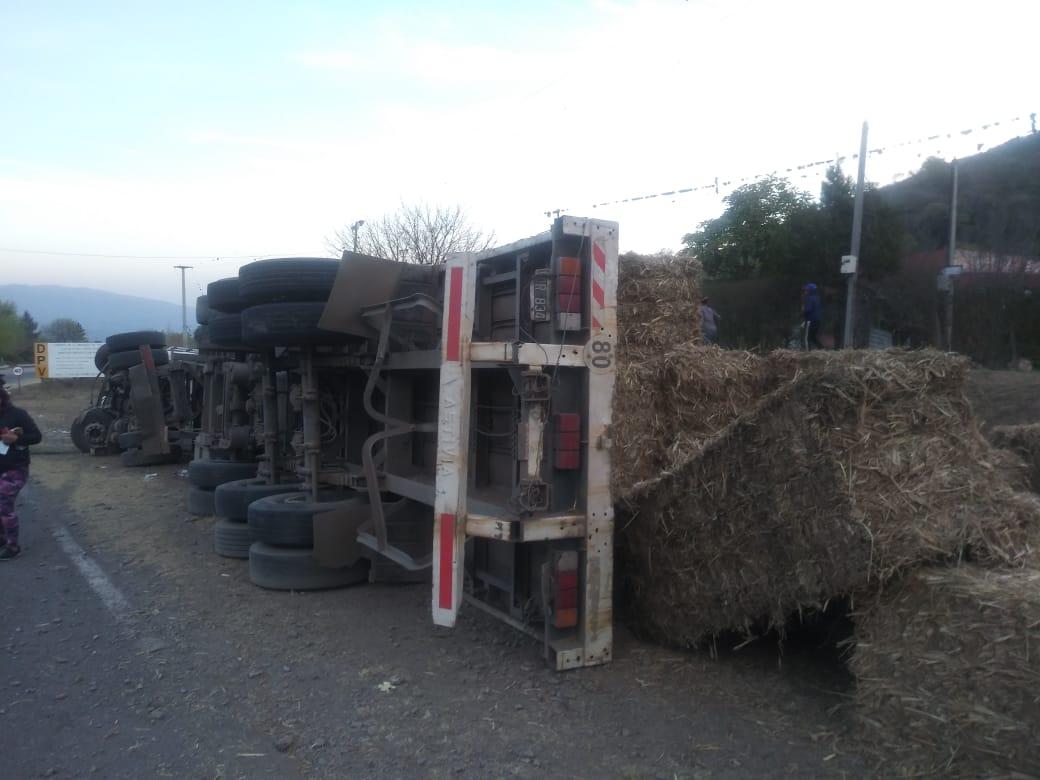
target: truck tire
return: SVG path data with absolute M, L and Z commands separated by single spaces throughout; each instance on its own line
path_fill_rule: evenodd
M 342 587 L 366 581 L 368 574 L 368 562 L 364 559 L 355 564 L 337 569 L 321 567 L 312 555 L 312 550 L 304 548 L 282 548 L 255 541 L 249 549 L 249 571 L 251 581 L 257 586 L 268 589 L 306 591 Z
M 181 458 L 182 453 L 179 447 L 172 447 L 170 453 L 164 454 L 143 454 L 140 448 L 136 448 L 123 451 L 119 456 L 123 465 L 129 467 L 142 467 L 174 463 L 178 462 Z
M 104 372 L 107 364 L 110 351 L 107 344 L 102 344 L 98 349 L 95 354 L 94 362 L 96 367 L 99 372 Z
M 254 462 L 241 462 L 211 459 L 194 459 L 188 465 L 188 476 L 189 484 L 199 488 L 213 490 L 223 483 L 246 479 L 254 479 L 257 474 L 258 464 Z
M 251 545 L 254 541 L 252 529 L 246 524 L 220 518 L 214 526 L 214 548 L 216 553 L 223 557 L 241 559 L 248 559 Z
M 209 342 L 213 345 L 237 345 L 242 343 L 242 315 L 237 313 L 232 314 L 212 312 L 207 327 Z
M 294 547 L 313 547 L 313 515 L 334 510 L 353 503 L 363 504 L 363 500 L 355 490 L 319 490 L 317 502 L 310 501 L 310 492 L 295 492 L 269 496 L 252 503 L 248 510 L 248 523 L 253 529 L 255 540 L 271 545 Z
M 190 514 L 198 516 L 210 516 L 214 515 L 214 490 L 201 488 L 194 486 L 189 486 L 188 491 L 188 510 Z
M 90 453 L 92 447 L 105 447 L 108 443 L 108 434 L 115 417 L 112 413 L 107 410 L 96 407 L 91 407 L 81 412 L 74 420 L 70 427 L 70 436 L 74 444 L 81 452 Z
M 326 302 L 330 296 L 340 264 L 340 260 L 313 258 L 282 258 L 257 261 L 241 267 L 239 273 L 241 295 L 247 306 L 270 303 L 287 302 Z
M 207 295 L 202 295 L 197 297 L 195 311 L 197 324 L 204 325 L 208 323 L 209 311 Z
M 290 492 L 298 492 L 302 487 L 299 483 L 270 485 L 255 478 L 226 482 L 218 486 L 215 491 L 215 515 L 242 523 L 248 520 L 248 507 L 254 501 L 267 496 Z
M 207 306 L 211 319 L 213 312 L 230 313 L 238 313 L 244 308 L 245 304 L 241 297 L 239 280 L 237 276 L 218 280 L 210 283 L 207 288 Z
M 255 348 L 313 345 L 340 345 L 353 342 L 357 338 L 319 328 L 318 323 L 326 304 L 319 302 L 265 303 L 245 309 L 242 313 L 241 327 L 243 343 Z
M 154 348 L 161 348 L 166 346 L 166 341 L 163 333 L 156 331 L 137 331 L 114 334 L 109 336 L 104 340 L 111 353 L 121 352 L 129 350 L 135 350 L 146 344 Z
M 141 354 L 138 348 L 124 351 L 112 351 L 109 356 L 107 365 L 109 371 L 116 371 L 125 370 L 141 364 Z M 156 348 L 152 347 L 151 352 L 155 367 L 168 364 L 170 360 L 169 353 L 163 348 Z

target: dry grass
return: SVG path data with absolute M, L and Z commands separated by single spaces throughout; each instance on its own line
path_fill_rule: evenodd
M 897 774 L 954 777 L 1037 776 L 1040 772 L 1040 753 L 1037 749 L 1040 716 L 1040 570 L 990 570 L 969 566 L 919 569 L 857 615 L 857 642 L 851 665 L 858 678 L 857 706 L 865 733 L 884 763 L 882 777 Z
M 617 306 L 619 338 L 621 346 L 666 348 L 698 337 L 701 331 L 700 298 L 697 281 L 700 274 L 700 263 L 694 259 L 668 255 L 646 256 L 629 253 L 619 257 L 619 274 L 617 294 Z
M 1040 504 L 1015 492 L 1003 477 L 998 458 L 979 433 L 963 393 L 967 361 L 935 352 L 774 353 L 752 375 L 771 390 L 714 434 L 694 442 L 682 458 L 670 453 L 665 470 L 642 482 L 625 485 L 618 547 L 626 563 L 626 592 L 633 598 L 634 614 L 653 637 L 675 644 L 696 645 L 717 632 L 779 628 L 799 610 L 818 609 L 835 597 L 871 595 L 916 565 L 975 560 L 1003 566 L 1021 566 L 1033 554 Z M 653 441 L 628 442 L 623 425 L 615 432 L 615 448 L 654 447 Z M 623 400 L 633 381 L 619 383 L 619 408 L 635 408 L 635 399 Z M 677 429 L 661 444 L 682 447 L 683 437 Z M 695 389 L 704 377 L 688 372 Z
M 616 499 L 627 497 L 635 485 L 653 478 L 683 462 L 709 438 L 750 407 L 776 383 L 767 380 L 765 362 L 753 353 L 728 350 L 687 342 L 666 350 L 648 347 L 628 347 L 620 352 L 617 366 L 613 430 L 614 448 L 612 452 L 613 488 Z

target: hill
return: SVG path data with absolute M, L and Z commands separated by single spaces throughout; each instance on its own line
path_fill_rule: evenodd
M 959 164 L 958 245 L 975 247 L 997 255 L 1040 256 L 1040 133 L 1013 139 L 990 150 L 962 159 Z M 902 218 L 910 240 L 908 248 L 909 252 L 937 249 L 946 246 L 949 226 L 949 206 L 952 177 L 951 164 L 932 157 L 912 177 L 879 189 L 882 197 Z
M 20 313 L 28 311 L 41 326 L 61 316 L 81 322 L 90 341 L 101 341 L 112 333 L 148 329 L 180 331 L 182 319 L 181 306 L 165 301 L 118 294 L 97 289 L 44 285 L 0 284 L 0 299 L 14 302 Z M 188 328 L 195 328 L 194 305 L 188 305 Z

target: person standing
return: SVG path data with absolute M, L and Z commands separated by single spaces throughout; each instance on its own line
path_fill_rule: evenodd
M 700 310 L 702 321 L 702 331 L 705 342 L 711 344 L 716 343 L 718 338 L 718 324 L 721 319 L 719 315 L 711 306 L 708 297 L 701 298 Z
M 805 335 L 804 347 L 808 350 L 822 348 L 819 338 L 819 331 L 822 312 L 822 305 L 816 284 L 807 282 L 803 289 L 803 324 Z
M 0 377 L 0 521 L 3 533 L 3 545 L 0 549 L 0 561 L 12 560 L 20 554 L 18 518 L 16 513 L 15 502 L 18 494 L 28 479 L 30 458 L 29 446 L 40 443 L 42 435 L 36 424 L 27 412 L 13 404 L 2 377 Z

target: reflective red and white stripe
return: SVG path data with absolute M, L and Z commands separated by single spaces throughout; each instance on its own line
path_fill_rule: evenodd
M 592 328 L 597 329 L 603 328 L 606 321 L 605 314 L 606 266 L 607 258 L 605 250 L 600 241 L 594 241 L 592 245 L 591 282 L 590 314 Z
M 461 332 L 463 281 L 463 275 L 464 269 L 460 267 L 454 267 L 449 269 L 448 292 L 448 319 L 445 340 L 445 360 L 452 362 L 459 362 L 461 349 Z

